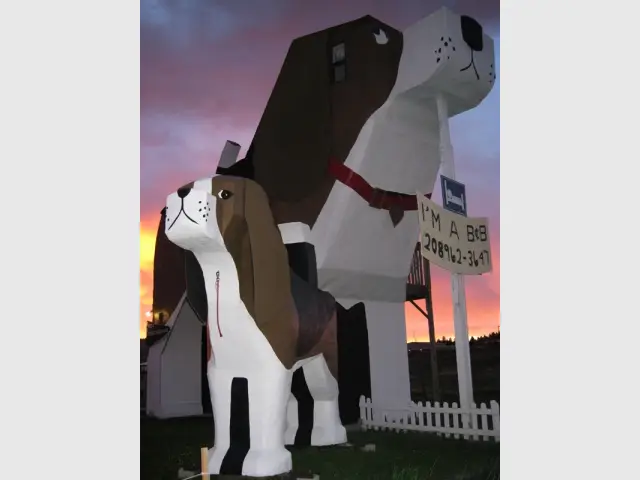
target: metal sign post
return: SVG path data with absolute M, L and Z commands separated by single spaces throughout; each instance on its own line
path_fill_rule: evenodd
M 463 275 L 452 273 L 451 278 L 455 336 L 455 344 L 460 406 L 463 411 L 470 411 L 473 403 L 473 393 L 466 303 L 465 284 Z M 455 181 L 455 167 L 449 127 L 448 105 L 443 95 L 437 95 L 436 100 L 439 123 L 439 132 L 441 163 L 441 175 L 445 175 L 450 180 Z M 462 211 L 466 214 L 466 197 L 459 202 L 459 193 L 451 190 L 450 200 L 446 200 L 447 193 L 443 189 L 443 196 L 445 202 L 460 207 L 459 203 L 463 203 Z M 462 415 L 465 426 L 469 426 L 469 415 Z M 461 185 L 456 182 L 449 182 L 455 188 L 454 183 Z

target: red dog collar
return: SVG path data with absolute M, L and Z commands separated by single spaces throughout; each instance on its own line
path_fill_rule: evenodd
M 402 220 L 405 211 L 413 211 L 418 210 L 416 196 L 385 190 L 371 186 L 364 178 L 345 165 L 334 159 L 330 159 L 329 164 L 329 171 L 330 175 L 343 184 L 351 189 L 367 202 L 372 207 L 389 211 L 394 227 Z M 430 199 L 431 194 L 425 196 Z

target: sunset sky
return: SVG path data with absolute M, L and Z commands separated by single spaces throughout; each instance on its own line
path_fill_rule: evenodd
M 500 158 L 499 125 L 500 55 L 499 0 L 472 1 L 428 0 L 263 0 L 189 1 L 141 0 L 141 117 L 140 332 L 143 337 L 146 311 L 151 310 L 154 244 L 160 213 L 167 194 L 184 184 L 214 172 L 222 148 L 227 139 L 239 142 L 242 156 L 250 143 L 291 41 L 295 38 L 369 14 L 390 25 L 401 30 L 445 4 L 460 14 L 472 15 L 495 40 L 497 81 L 492 92 L 478 108 L 451 120 L 451 130 L 458 180 L 466 184 L 470 216 L 489 216 L 494 269 L 491 274 L 467 278 L 468 327 L 473 336 L 498 330 L 500 299 L 500 255 L 499 186 Z M 454 336 L 449 273 L 432 266 L 434 310 L 437 337 Z M 406 304 L 407 341 L 428 339 L 427 321 L 412 305 Z M 440 204 L 439 180 L 432 198 Z

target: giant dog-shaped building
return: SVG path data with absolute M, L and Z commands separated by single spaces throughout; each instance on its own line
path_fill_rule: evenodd
M 265 189 L 277 224 L 307 224 L 306 236 L 287 242 L 291 267 L 308 280 L 334 296 L 338 303 L 337 333 L 341 416 L 344 422 L 354 421 L 358 415 L 357 397 L 369 394 L 380 408 L 405 408 L 410 397 L 404 312 L 406 278 L 419 231 L 414 195 L 415 191 L 432 192 L 440 164 L 441 148 L 436 100 L 438 94 L 447 101 L 449 117 L 476 107 L 487 95 L 495 82 L 493 41 L 476 21 L 443 8 L 401 32 L 369 16 L 293 40 L 246 157 L 218 173 L 253 179 Z M 207 317 L 202 278 L 197 263 L 190 259 L 186 282 L 174 274 L 154 278 L 154 310 L 171 311 L 187 286 L 189 299 L 201 318 Z M 159 228 L 158 244 L 168 251 L 172 247 Z M 310 389 L 302 381 L 298 383 L 303 393 Z M 159 292 L 175 289 L 175 293 L 155 296 Z M 298 393 L 301 405 L 309 395 Z

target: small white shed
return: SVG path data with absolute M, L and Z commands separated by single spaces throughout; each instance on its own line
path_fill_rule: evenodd
M 147 362 L 147 392 L 146 409 L 147 415 L 159 418 L 194 416 L 203 414 L 202 395 L 202 346 L 203 325 L 189 303 L 184 293 L 167 324 L 170 329 L 164 336 L 150 347 Z

